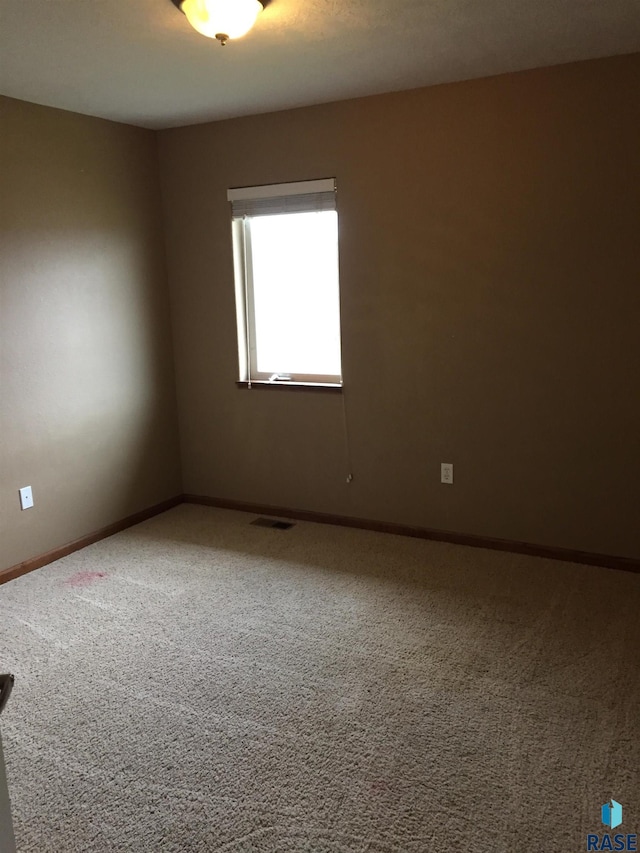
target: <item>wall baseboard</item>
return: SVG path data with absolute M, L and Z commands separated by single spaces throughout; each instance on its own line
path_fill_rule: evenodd
M 66 544 L 53 549 L 45 553 L 0 571 L 0 585 L 44 566 L 85 547 L 135 525 L 164 512 L 183 502 L 183 496 L 179 495 L 131 515 Z
M 568 549 L 537 545 L 470 534 L 461 534 L 438 530 L 329 514 L 249 503 L 226 499 L 186 494 L 183 498 L 184 502 L 241 511 L 259 515 L 266 515 L 368 530 L 479 548 L 501 551 L 563 561 L 640 573 L 640 559 L 614 556 Z
M 466 534 L 351 517 L 196 495 L 186 494 L 174 497 L 111 524 L 50 551 L 0 571 L 0 585 L 42 567 L 74 552 L 162 513 L 182 503 L 189 503 L 244 512 L 354 528 L 493 550 L 640 573 L 640 559 L 600 554 Z

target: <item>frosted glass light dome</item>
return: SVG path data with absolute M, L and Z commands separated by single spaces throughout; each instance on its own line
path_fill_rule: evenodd
M 223 40 L 238 38 L 244 35 L 251 29 L 263 7 L 259 0 L 184 0 L 181 6 L 182 10 L 193 27 L 204 36 Z

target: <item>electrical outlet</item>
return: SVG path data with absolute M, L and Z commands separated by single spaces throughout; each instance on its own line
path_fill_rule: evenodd
M 21 508 L 23 510 L 33 507 L 34 503 L 32 491 L 32 487 L 28 486 L 19 489 Z
M 441 483 L 446 484 L 453 484 L 454 480 L 453 463 L 441 463 Z

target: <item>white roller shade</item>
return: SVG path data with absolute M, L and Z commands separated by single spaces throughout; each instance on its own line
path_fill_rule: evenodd
M 233 219 L 239 219 L 246 217 L 264 216 L 293 213 L 328 211 L 336 209 L 336 191 L 335 178 L 322 180 L 231 189 L 227 193 L 228 199 L 231 203 Z

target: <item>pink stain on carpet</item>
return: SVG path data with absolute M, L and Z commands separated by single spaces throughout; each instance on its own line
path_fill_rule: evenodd
M 76 587 L 85 587 L 91 585 L 96 581 L 105 577 L 106 577 L 106 573 L 102 572 L 95 572 L 81 571 L 64 580 L 65 585 Z

